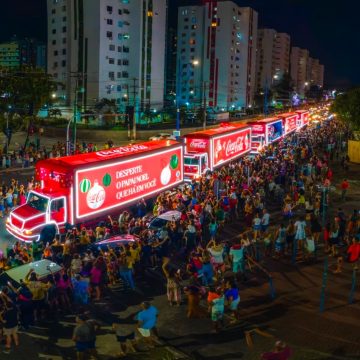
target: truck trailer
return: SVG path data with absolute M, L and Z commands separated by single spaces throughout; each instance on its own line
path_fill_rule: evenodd
M 55 235 L 64 233 L 66 228 L 95 221 L 97 219 L 105 218 L 110 214 L 119 214 L 120 209 L 131 205 L 142 198 L 151 197 L 164 190 L 175 187 L 183 182 L 183 145 L 173 140 L 159 140 L 125 146 L 89 153 L 43 160 L 37 162 L 35 170 L 35 180 L 40 183 L 40 187 L 29 191 L 26 203 L 13 209 L 7 219 L 6 227 L 8 232 L 18 239 L 28 242 L 37 241 L 52 241 Z

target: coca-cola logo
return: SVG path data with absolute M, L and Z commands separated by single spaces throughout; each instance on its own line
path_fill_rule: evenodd
M 148 146 L 141 144 L 137 144 L 133 145 L 124 147 L 120 147 L 113 149 L 108 150 L 104 150 L 96 152 L 97 155 L 103 157 L 111 156 L 116 155 L 120 155 L 127 154 L 143 150 L 147 150 L 148 148 Z
M 192 140 L 189 145 L 190 148 L 202 149 L 206 149 L 207 145 L 207 142 L 203 140 Z
M 99 185 L 99 187 L 95 189 L 96 188 L 91 189 L 87 195 L 86 202 L 87 200 L 87 205 L 92 209 L 96 209 L 100 208 L 103 204 L 105 200 L 105 195 L 106 197 L 105 190 L 101 187 Z
M 226 148 L 226 156 L 232 155 L 240 152 L 246 149 L 244 142 L 244 136 L 238 136 L 234 142 L 233 142 L 230 140 L 227 141 Z
M 258 132 L 262 132 L 263 130 L 263 126 L 261 125 L 253 125 L 252 128 L 253 131 Z

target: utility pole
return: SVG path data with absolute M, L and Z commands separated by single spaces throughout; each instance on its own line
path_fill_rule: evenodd
M 206 115 L 207 117 L 206 106 L 207 102 L 206 97 L 206 81 L 203 81 L 203 128 L 205 131 L 206 127 Z
M 266 78 L 265 82 L 264 97 L 264 114 L 267 115 L 268 115 L 268 82 Z
M 9 106 L 8 109 L 8 111 L 6 119 L 6 155 L 8 155 L 9 149 L 9 141 L 10 143 L 9 139 L 10 137 L 9 124 L 10 112 L 11 106 Z
M 181 63 L 179 58 L 178 65 L 178 69 L 176 77 L 176 85 L 175 83 L 176 89 L 176 131 L 180 132 L 180 120 L 181 122 L 180 113 L 180 100 L 179 102 L 180 96 L 180 92 L 181 86 L 180 82 L 181 76 Z
M 133 139 L 135 142 L 136 138 L 136 126 L 137 108 L 137 103 L 136 99 L 137 93 L 137 88 L 136 81 L 137 83 L 137 78 L 134 78 L 132 79 L 133 83 L 133 90 L 132 88 L 133 100 L 134 113 L 133 122 Z
M 75 72 L 77 73 L 73 73 L 72 77 L 75 77 L 74 101 L 73 108 L 73 143 L 74 151 L 75 153 L 76 145 L 76 138 L 77 124 L 78 104 L 78 97 L 79 93 L 84 94 L 83 82 L 84 80 L 84 73 L 80 72 Z M 83 102 L 83 97 L 82 100 Z
M 76 81 L 75 84 L 74 104 L 73 114 L 74 118 L 73 123 L 73 146 L 74 152 L 75 154 L 76 148 L 76 130 L 77 120 L 78 102 L 78 76 L 75 81 Z
M 127 83 L 126 87 L 126 91 L 127 107 L 127 124 L 128 136 L 128 140 L 132 139 L 131 138 L 130 118 L 129 109 L 129 96 L 130 98 L 129 91 L 129 86 Z

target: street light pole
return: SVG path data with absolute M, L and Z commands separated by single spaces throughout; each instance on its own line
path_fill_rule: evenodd
M 9 119 L 10 113 L 8 112 L 6 120 L 6 140 L 7 138 L 6 143 L 6 155 L 8 155 L 9 141 Z
M 207 116 L 206 111 L 206 81 L 203 81 L 203 128 L 205 131 L 206 127 L 206 114 Z
M 180 82 L 180 75 L 181 69 L 180 64 L 180 60 L 179 58 L 178 67 L 177 81 L 176 86 L 177 84 L 176 93 L 176 131 L 180 131 L 180 108 L 179 103 L 180 103 L 179 99 L 180 95 L 180 87 L 181 89 Z
M 73 118 L 73 140 L 74 150 L 75 152 L 76 144 L 76 128 L 78 105 L 78 77 L 76 80 L 74 101 Z
M 66 155 L 68 156 L 70 153 L 70 135 L 69 133 L 70 129 L 70 125 L 74 118 L 75 117 L 71 117 L 67 125 L 66 140 Z

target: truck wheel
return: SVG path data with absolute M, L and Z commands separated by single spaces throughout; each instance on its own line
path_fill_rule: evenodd
M 46 243 L 51 243 L 55 237 L 56 233 L 56 229 L 55 226 L 46 226 L 41 232 L 40 237 L 40 241 L 46 245 Z

